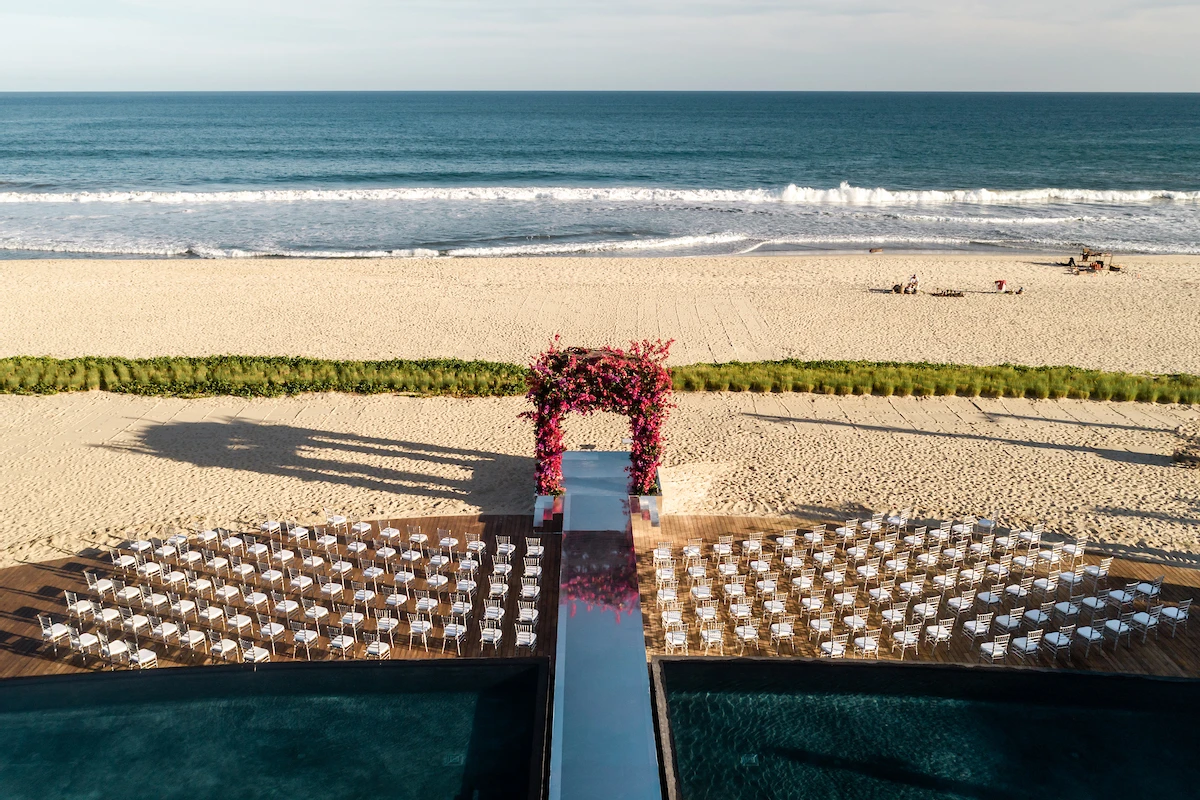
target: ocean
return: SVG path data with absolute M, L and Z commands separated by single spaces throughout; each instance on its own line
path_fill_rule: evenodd
M 691 93 L 133 93 L 129 94 L 0 94 L 0 257 L 127 256 L 223 258 L 253 256 L 291 257 L 758 254 L 819 251 L 910 250 L 1065 252 L 1084 245 L 1128 253 L 1200 253 L 1200 94 Z

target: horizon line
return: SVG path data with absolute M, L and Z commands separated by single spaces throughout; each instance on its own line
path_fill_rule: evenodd
M 857 94 L 1038 95 L 1200 95 L 1200 90 L 1183 91 L 1072 89 L 1036 90 L 955 89 L 0 89 L 0 95 L 65 94 L 507 94 Z

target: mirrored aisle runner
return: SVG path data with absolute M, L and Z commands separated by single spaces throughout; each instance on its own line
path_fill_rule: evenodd
M 627 452 L 575 451 L 564 454 L 563 468 L 565 491 L 550 787 L 550 800 L 581 800 L 587 798 L 661 799 L 661 793 L 633 539 L 629 520 L 627 482 Z

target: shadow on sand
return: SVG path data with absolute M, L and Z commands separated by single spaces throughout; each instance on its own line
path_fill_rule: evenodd
M 1011 446 L 1076 453 L 1091 454 L 1116 462 L 1145 466 L 1172 467 L 1171 454 L 1142 453 L 1116 449 L 1090 447 L 1086 446 L 964 433 L 958 433 L 855 423 L 843 420 L 802 418 L 757 414 L 746 414 L 746 416 L 762 421 L 783 424 L 801 424 L 845 427 L 865 431 L 956 440 L 988 442 Z
M 532 497 L 534 459 L 527 457 L 271 423 L 232 420 L 228 421 L 171 422 L 141 429 L 133 442 L 97 446 L 162 458 L 203 468 L 221 468 L 380 492 L 463 501 L 482 507 L 484 513 L 491 513 L 487 503 L 513 503 L 513 497 Z M 410 468 L 392 467 L 388 463 L 406 463 Z M 421 470 L 422 463 L 430 465 L 430 471 Z

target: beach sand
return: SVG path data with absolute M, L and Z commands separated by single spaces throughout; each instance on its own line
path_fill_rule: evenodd
M 527 363 L 558 332 L 568 344 L 622 344 L 635 337 L 675 339 L 672 363 L 789 358 L 1047 364 L 1136 371 L 1200 373 L 1200 257 L 1123 257 L 1128 273 L 1074 276 L 1052 263 L 1061 256 L 925 254 L 869 255 L 783 257 L 462 259 L 458 260 L 58 260 L 0 261 L 0 355 L 127 356 L 246 354 L 358 359 L 462 357 Z M 904 297 L 885 292 L 912 273 L 919 273 L 924 288 L 952 287 L 968 292 L 964 298 Z M 1027 290 L 1020 297 L 991 292 L 998 277 Z
M 393 261 L 0 261 L 0 355 L 154 355 L 268 354 L 340 358 L 459 357 L 526 362 L 558 332 L 571 344 L 618 344 L 641 337 L 675 338 L 674 363 L 783 358 L 1054 364 L 1153 372 L 1200 372 L 1200 257 L 1129 258 L 1127 273 L 1073 277 L 1046 256 L 912 255 L 777 258 L 561 259 Z M 521 398 L 471 399 L 322 395 L 277 399 L 158 399 L 90 393 L 44 397 L 0 396 L 0 565 L 59 556 L 170 525 L 251 524 L 267 514 L 317 520 L 325 507 L 364 517 L 532 511 L 532 434 Z M 1065 401 L 697 394 L 679 396 L 666 453 L 667 510 L 682 513 L 793 514 L 830 519 L 907 506 L 931 517 L 994 512 L 1122 546 L 1200 553 L 1200 487 L 1196 473 L 1170 464 L 1180 429 L 1198 424 L 1200 408 Z M 568 444 L 616 448 L 625 434 L 624 419 L 602 414 L 568 423 Z M 903 297 L 882 291 L 916 271 L 926 286 L 966 290 L 965 298 Z M 987 291 L 1000 276 L 1027 292 L 1017 298 Z
M 132 397 L 95 392 L 42 397 L 0 396 L 0 565 L 58 557 L 175 525 L 251 525 L 268 513 L 316 521 L 326 508 L 365 518 L 466 513 L 527 513 L 532 511 L 532 430 L 518 415 L 526 407 L 522 398 L 459 399 L 327 394 L 275 399 L 204 398 L 191 400 Z M 1045 521 L 1053 532 L 1088 533 L 1108 545 L 1200 554 L 1200 485 L 1195 472 L 1171 464 L 1177 429 L 1200 421 L 1200 408 L 1100 402 L 729 394 L 682 394 L 667 427 L 666 512 L 792 515 L 831 520 L 903 507 L 934 518 L 995 512 L 1022 523 Z M 624 419 L 608 413 L 567 420 L 568 445 L 617 449 L 626 431 Z

